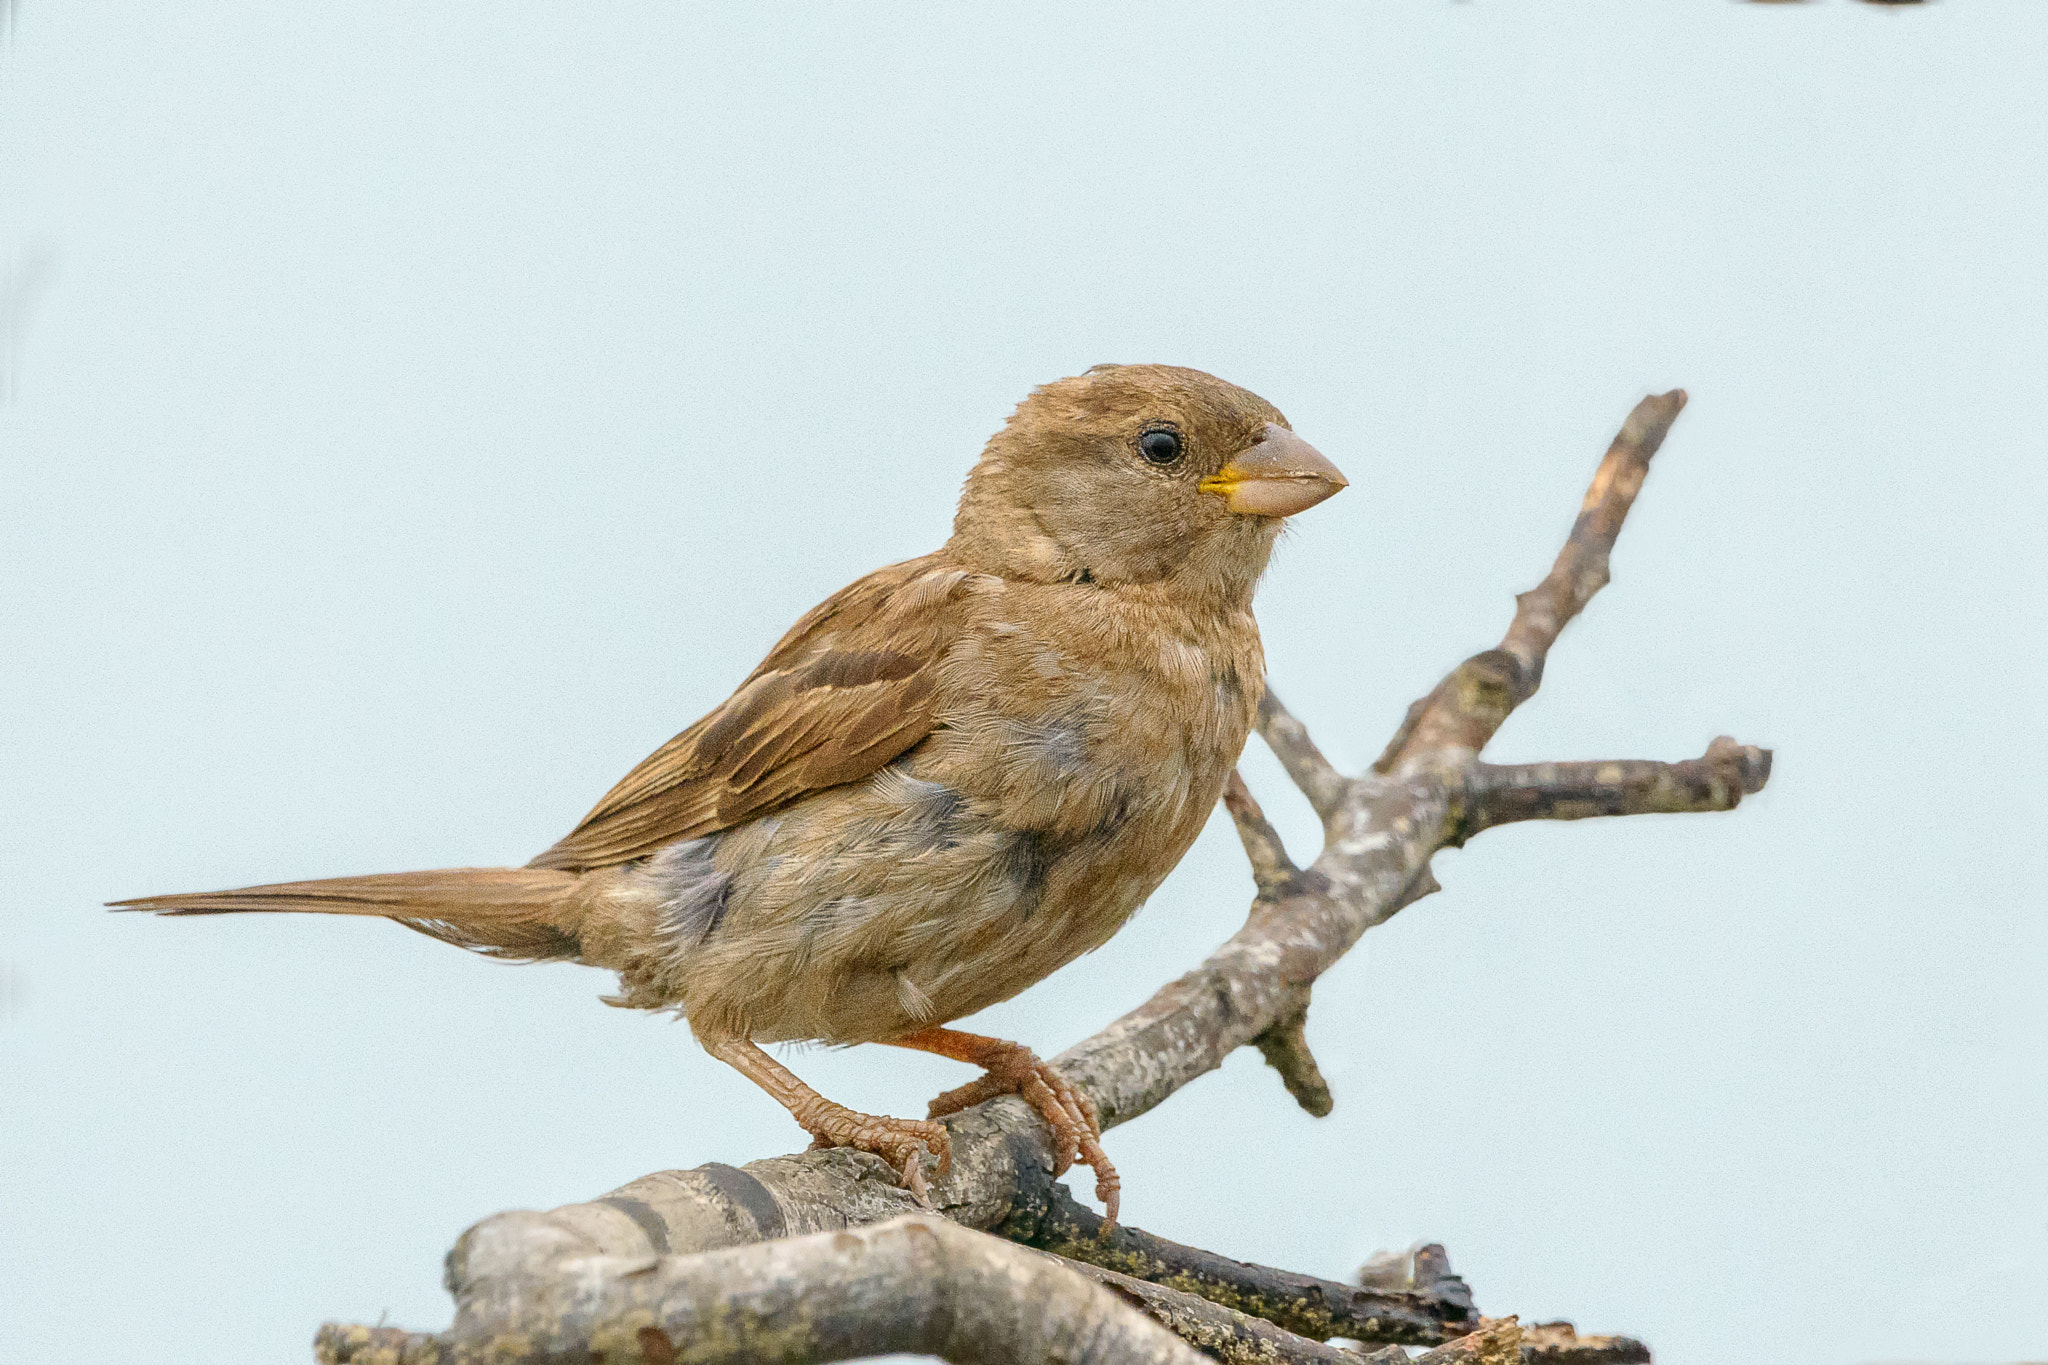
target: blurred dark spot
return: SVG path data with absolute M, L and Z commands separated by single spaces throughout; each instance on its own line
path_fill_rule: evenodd
M 636 1336 L 642 1362 L 646 1365 L 675 1365 L 676 1353 L 672 1341 L 661 1327 L 650 1325 L 639 1328 Z

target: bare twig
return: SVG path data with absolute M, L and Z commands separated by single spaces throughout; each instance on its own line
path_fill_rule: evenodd
M 1300 871 L 1291 860 L 1277 831 L 1269 822 L 1238 771 L 1232 770 L 1222 801 L 1237 829 L 1253 874 L 1256 890 L 1261 897 L 1271 897 Z
M 1682 389 L 1643 399 L 1630 414 L 1595 473 L 1575 523 L 1549 574 L 1537 587 L 1518 596 L 1515 615 L 1499 647 L 1468 659 L 1412 707 L 1400 730 L 1374 767 L 1380 773 L 1412 775 L 1430 768 L 1454 767 L 1475 758 L 1513 709 L 1536 693 L 1549 651 L 1563 629 L 1609 580 L 1609 556 L 1624 520 L 1669 429 L 1687 400 Z
M 1642 399 L 1625 421 L 1595 473 L 1573 527 L 1549 574 L 1536 588 L 1518 596 L 1515 616 L 1500 648 L 1514 656 L 1525 672 L 1540 677 L 1543 662 L 1562 630 L 1610 580 L 1609 558 L 1623 523 L 1647 475 L 1650 463 L 1687 400 L 1682 389 Z
M 1732 810 L 1744 795 L 1760 792 L 1770 776 L 1772 751 L 1741 745 L 1726 736 L 1715 739 L 1702 758 L 1673 763 L 1634 761 L 1551 763 L 1505 766 L 1476 764 L 1466 773 L 1457 842 L 1500 824 L 1530 820 L 1570 820 L 1599 816 Z
M 1260 735 L 1316 811 L 1327 822 L 1341 802 L 1348 784 L 1347 780 L 1327 759 L 1309 736 L 1304 726 L 1285 707 L 1269 687 L 1262 697 L 1257 720 Z

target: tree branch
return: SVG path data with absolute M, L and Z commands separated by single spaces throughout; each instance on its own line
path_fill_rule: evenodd
M 1405 1260 L 1409 1277 L 1398 1287 L 1349 1285 L 1235 1260 L 1119 1224 L 1104 1238 L 1102 1217 L 1075 1200 L 1059 1183 L 1051 1183 L 1034 1207 L 1022 1209 L 996 1231 L 1007 1238 L 1152 1284 L 1165 1286 L 1267 1321 L 1291 1333 L 1317 1341 L 1335 1337 L 1374 1342 L 1430 1344 L 1445 1341 L 1479 1326 L 1469 1287 L 1451 1271 L 1441 1247 L 1427 1246 Z
M 1715 739 L 1702 758 L 1673 763 L 1628 760 L 1603 762 L 1544 763 L 1507 766 L 1474 764 L 1465 775 L 1456 843 L 1497 825 L 1528 820 L 1571 820 L 1600 816 L 1733 810 L 1744 795 L 1761 791 L 1771 773 L 1772 752 L 1722 737 Z
M 1515 1317 L 1488 1321 L 1481 1330 L 1455 1340 L 1414 1358 L 1410 1365 L 1521 1365 L 1524 1334 Z
M 1223 798 L 1223 803 L 1237 829 L 1253 874 L 1256 890 L 1261 897 L 1271 897 L 1291 879 L 1299 875 L 1299 870 L 1291 860 L 1277 831 L 1269 822 L 1238 771 L 1234 769 L 1229 778 Z
M 1204 1298 L 1092 1266 L 1081 1265 L 1076 1268 L 1120 1295 L 1179 1337 L 1223 1365 L 1435 1365 L 1483 1365 L 1487 1361 L 1534 1365 L 1647 1365 L 1652 1355 L 1640 1341 L 1620 1336 L 1579 1336 L 1569 1321 L 1521 1327 L 1515 1318 L 1483 1321 L 1480 1329 L 1412 1359 L 1398 1345 L 1365 1354 L 1286 1331 L 1263 1319 L 1229 1309 Z
M 1269 686 L 1261 700 L 1257 718 L 1257 727 L 1262 738 L 1315 810 L 1327 823 L 1343 799 L 1348 781 L 1327 759 L 1309 736 L 1304 726 L 1287 710 Z
M 928 1354 L 963 1365 L 999 1362 L 1087 1361 L 1102 1365 L 1206 1365 L 1205 1358 L 1123 1299 L 1057 1259 L 928 1215 L 911 1215 L 873 1226 L 685 1256 L 643 1257 L 593 1256 L 565 1261 L 547 1282 L 493 1285 L 462 1303 L 455 1324 L 441 1338 L 397 1337 L 371 1329 L 323 1328 L 315 1352 L 324 1365 L 447 1365 L 517 1360 L 642 1362 L 646 1365 L 721 1365 L 768 1360 L 800 1365 L 897 1352 Z
M 1301 725 L 1269 691 L 1259 713 L 1260 732 L 1324 821 L 1324 848 L 1307 868 L 1298 868 L 1238 777 L 1225 794 L 1258 887 L 1244 926 L 1196 968 L 1054 1062 L 1095 1101 L 1105 1129 L 1144 1113 L 1248 1043 L 1257 1043 L 1305 1108 L 1327 1113 L 1330 1098 L 1301 1034 L 1311 986 L 1368 930 L 1438 888 L 1428 866 L 1435 851 L 1510 820 L 1729 808 L 1768 779 L 1770 753 L 1718 739 L 1703 758 L 1679 763 L 1483 765 L 1477 756 L 1508 714 L 1535 692 L 1556 637 L 1607 580 L 1610 551 L 1658 447 L 1685 400 L 1679 390 L 1638 404 L 1599 466 L 1569 538 L 1544 582 L 1521 596 L 1502 645 L 1466 661 L 1413 706 L 1371 774 L 1348 779 L 1328 763 Z M 896 1239 L 948 1237 L 932 1219 L 887 1223 L 916 1208 L 879 1157 L 844 1149 L 652 1174 L 588 1203 L 489 1217 L 465 1232 L 448 1258 L 447 1285 L 458 1301 L 457 1329 L 441 1339 L 367 1328 L 323 1328 L 323 1341 L 400 1354 L 489 1340 L 504 1344 L 503 1362 L 546 1359 L 541 1346 L 513 1349 L 513 1326 L 541 1304 L 604 1332 L 617 1322 L 654 1323 L 646 1284 L 677 1286 L 661 1303 L 722 1332 L 731 1355 L 677 1354 L 662 1359 L 825 1360 L 853 1338 L 816 1336 L 830 1316 L 866 1293 L 852 1268 L 777 1248 L 867 1245 L 887 1225 Z M 948 1117 L 954 1165 L 932 1192 L 958 1229 L 996 1230 L 1262 1320 L 1302 1341 L 1335 1334 L 1363 1341 L 1446 1343 L 1422 1359 L 1471 1361 L 1625 1339 L 1544 1337 L 1509 1320 L 1480 1332 L 1463 1282 L 1361 1289 L 1241 1264 L 1127 1229 L 1101 1244 L 1098 1222 L 1053 1182 L 1053 1148 L 1045 1125 L 1023 1101 L 1007 1096 Z M 925 1298 L 885 1320 L 893 1343 L 939 1332 Z M 1214 1314 L 1204 1320 L 1248 1351 L 1284 1345 Z M 1183 1303 L 1122 1286 L 1153 1311 L 1202 1316 Z M 1064 1328 L 1011 1324 L 1042 1346 Z M 758 1275 L 767 1266 L 788 1277 L 774 1300 Z M 727 1318 L 709 1287 L 721 1283 L 738 1304 Z M 773 1324 L 786 1324 L 795 1354 L 774 1345 Z M 865 1227 L 853 1242 L 808 1235 Z M 859 1352 L 936 1348 L 868 1342 Z M 982 1271 L 947 1267 L 965 1285 Z M 980 1268 L 993 1253 L 959 1253 Z M 1067 1297 L 1068 1323 L 1085 1307 Z
M 1081 1270 L 1202 1353 L 1227 1365 L 1360 1365 L 1358 1354 L 1292 1333 L 1265 1320 L 1212 1302 L 1208 1299 L 1090 1265 L 1080 1265 Z M 1406 1353 L 1397 1346 L 1387 1348 L 1400 1355 L 1406 1365 Z
M 1682 389 L 1643 399 L 1635 406 L 1597 469 L 1573 527 L 1549 574 L 1537 587 L 1516 597 L 1516 613 L 1500 646 L 1465 661 L 1413 707 L 1373 770 L 1387 774 L 1412 775 L 1433 767 L 1455 767 L 1475 759 L 1510 713 L 1537 691 L 1549 650 L 1563 629 L 1608 581 L 1610 552 L 1655 455 L 1687 399 Z
M 1580 1336 L 1571 1323 L 1559 1321 L 1522 1327 L 1522 1358 L 1529 1365 L 1645 1365 L 1653 1359 L 1649 1348 L 1639 1341 L 1625 1336 Z
M 1306 1007 L 1276 1024 L 1252 1040 L 1266 1063 L 1278 1073 L 1286 1090 L 1302 1109 L 1314 1117 L 1326 1117 L 1334 1108 L 1333 1096 L 1307 1043 L 1305 1033 Z

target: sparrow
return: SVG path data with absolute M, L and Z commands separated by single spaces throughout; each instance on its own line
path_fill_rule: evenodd
M 1020 1094 L 1052 1128 L 1058 1171 L 1085 1160 L 1113 1224 L 1121 1188 L 1090 1099 L 1024 1045 L 946 1027 L 1029 986 L 1111 938 L 1178 863 L 1205 824 L 1250 733 L 1265 681 L 1252 597 L 1285 519 L 1344 489 L 1347 480 L 1263 399 L 1201 371 L 1158 365 L 1106 365 L 1035 388 L 989 442 L 967 476 L 950 539 L 935 553 L 874 571 L 805 614 L 726 701 L 636 766 L 562 839 L 523 868 L 467 868 L 338 878 L 118 901 L 114 908 L 178 915 L 279 911 L 381 916 L 460 947 L 514 961 L 576 961 L 617 973 L 616 1006 L 681 1014 L 702 1046 L 781 1102 L 820 1147 L 849 1146 L 881 1156 L 921 1205 L 931 1203 L 922 1161 L 951 1162 L 944 1116 L 1000 1094 Z M 892 1044 L 975 1064 L 985 1075 L 932 1101 L 926 1121 L 861 1114 L 819 1095 L 760 1046 L 791 1041 Z

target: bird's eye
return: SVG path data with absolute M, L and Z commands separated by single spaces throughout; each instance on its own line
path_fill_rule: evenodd
M 1167 429 L 1153 429 L 1142 434 L 1138 442 L 1139 453 L 1147 462 L 1161 466 L 1172 464 L 1179 459 L 1182 453 L 1181 440 L 1175 432 Z

